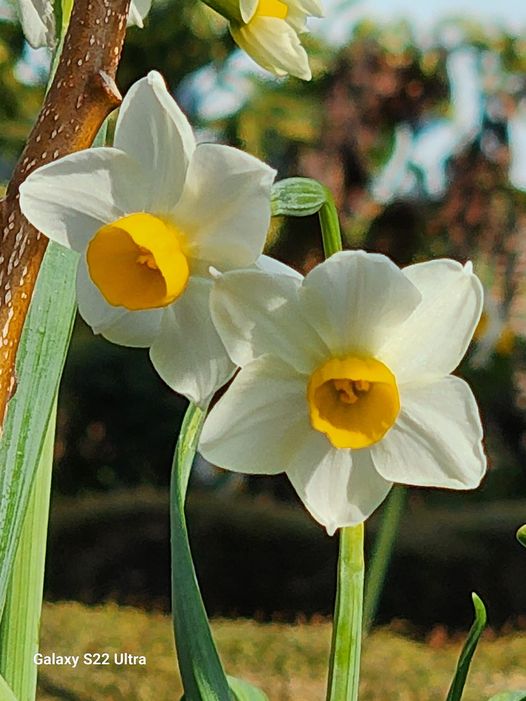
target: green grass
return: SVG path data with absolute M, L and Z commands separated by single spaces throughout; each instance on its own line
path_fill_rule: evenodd
M 41 651 L 45 654 L 81 655 L 91 652 L 125 652 L 147 656 L 147 666 L 79 666 L 75 669 L 55 666 L 40 669 L 38 701 L 169 701 L 179 701 L 181 689 L 174 659 L 170 619 L 164 615 L 110 605 L 89 608 L 74 602 L 44 606 Z M 326 622 L 292 625 L 278 623 L 264 624 L 248 620 L 215 620 L 213 629 L 227 672 L 255 683 L 262 688 L 272 701 L 322 701 L 325 696 L 325 678 L 330 636 L 330 624 Z M 360 701 L 444 701 L 461 644 L 460 640 L 453 643 L 437 635 L 432 636 L 429 644 L 415 641 L 388 629 L 375 630 L 365 643 Z M 526 690 L 526 633 L 516 633 L 496 638 L 490 635 L 483 639 L 476 655 L 463 701 L 482 701 L 501 690 Z

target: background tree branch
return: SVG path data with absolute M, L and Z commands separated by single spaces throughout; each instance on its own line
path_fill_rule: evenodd
M 5 198 L 0 203 L 0 428 L 3 423 L 9 399 L 16 390 L 15 359 L 24 322 L 48 240 L 26 221 L 19 208 L 19 186 L 34 169 L 65 155 L 89 147 L 105 119 L 121 103 L 121 96 L 115 84 L 115 77 L 124 41 L 130 0 L 75 0 L 73 9 L 58 68 L 37 120 L 7 187 Z

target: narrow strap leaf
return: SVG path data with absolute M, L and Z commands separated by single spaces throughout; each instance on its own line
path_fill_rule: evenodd
M 526 701 L 526 691 L 514 691 L 510 692 L 502 692 L 492 697 L 488 701 Z
M 17 391 L 9 403 L 3 434 L 0 440 L 0 619 L 4 608 L 10 575 L 35 473 L 38 465 L 50 414 L 57 392 L 69 344 L 76 308 L 75 282 L 78 254 L 54 243 L 49 243 L 39 274 L 17 353 L 16 373 L 18 378 Z M 94 140 L 94 146 L 104 145 L 106 136 L 106 123 Z
M 245 681 L 235 677 L 228 676 L 227 679 L 236 701 L 269 701 L 267 695 L 261 690 Z
M 49 421 L 47 433 L 23 526 L 11 576 L 10 585 L 0 629 L 0 671 L 20 701 L 29 701 L 35 698 L 38 668 L 34 662 L 34 656 L 38 649 L 43 587 L 49 504 L 53 459 L 56 416 L 56 403 Z
M 0 674 L 0 701 L 17 701 L 17 699 L 10 687 L 3 677 Z
M 477 594 L 473 593 L 472 596 L 475 614 L 475 619 L 459 658 L 455 674 L 447 697 L 447 701 L 460 701 L 466 681 L 471 661 L 482 633 L 486 625 L 487 618 L 485 606 Z
M 185 701 L 231 701 L 229 686 L 212 637 L 197 580 L 189 543 L 184 508 L 187 487 L 190 473 L 206 412 L 191 403 L 185 416 L 176 448 L 172 469 L 170 497 L 172 573 L 172 607 L 173 622 L 179 666 L 183 684 Z
M 75 275 L 77 255 L 58 245 L 50 244 L 46 252 L 17 355 L 17 375 L 19 383 L 16 393 L 10 402 L 0 448 L 0 617 L 4 606 L 10 574 L 34 477 L 40 456 L 45 433 L 62 371 L 69 342 L 75 310 Z

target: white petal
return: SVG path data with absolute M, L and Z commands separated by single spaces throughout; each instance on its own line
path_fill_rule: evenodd
M 286 19 L 287 24 L 288 24 L 293 28 L 296 33 L 304 33 L 308 31 L 307 26 L 307 17 L 305 13 L 301 11 L 294 9 L 289 9 Z
M 156 309 L 140 311 L 130 311 L 122 307 L 116 307 L 108 303 L 91 280 L 84 255 L 82 256 L 77 271 L 77 296 L 80 314 L 96 334 L 102 334 L 107 340 L 120 345 L 132 347 L 149 347 L 159 332 L 162 314 L 162 310 Z
M 259 0 L 239 0 L 240 13 L 242 18 L 245 23 L 248 23 L 255 13 L 259 4 Z
M 225 394 L 212 410 L 205 423 L 201 438 L 200 451 L 206 459 L 224 468 L 243 473 L 275 474 L 285 470 L 295 452 L 300 451 L 307 436 L 312 431 L 307 414 L 305 378 L 298 374 L 289 366 L 266 355 L 241 370 Z
M 132 0 L 130 7 L 128 18 L 128 26 L 132 26 L 135 25 L 142 29 L 143 26 L 143 20 L 149 12 L 151 7 L 151 0 Z
M 339 528 L 363 522 L 383 502 L 393 483 L 381 477 L 375 469 L 368 450 L 353 451 L 333 448 L 322 434 L 313 431 L 309 441 L 305 443 L 302 459 L 296 459 L 286 472 L 298 494 L 313 517 L 323 525 L 331 536 Z
M 477 487 L 486 469 L 486 460 L 482 446 L 482 428 L 475 399 L 468 385 L 460 378 L 449 376 L 440 380 L 420 385 L 406 385 L 401 388 L 401 413 L 395 425 L 378 444 L 371 449 L 375 466 L 384 478 L 403 484 L 461 489 L 471 489 Z
M 176 224 L 188 235 L 190 256 L 198 260 L 204 260 L 221 270 L 252 265 L 262 252 L 269 226 L 271 213 L 270 200 L 271 187 L 276 172 L 258 159 L 231 147 L 215 144 L 200 144 L 196 149 L 188 170 L 187 179 L 181 199 L 173 213 Z
M 298 291 L 302 280 L 288 275 L 275 275 L 253 270 L 240 270 L 224 274 L 216 280 L 211 296 L 210 304 L 213 321 L 231 357 L 236 364 L 243 366 L 260 356 L 267 353 L 277 356 L 301 372 L 309 373 L 329 356 L 329 351 L 316 332 L 304 317 L 298 302 Z
M 305 80 L 310 80 L 311 72 L 308 61 L 308 57 L 300 41 L 296 32 L 285 20 L 272 17 L 254 17 L 248 24 L 240 25 L 232 23 L 230 27 L 231 34 L 238 45 L 243 49 L 262 67 L 279 76 L 289 74 Z
M 321 2 L 318 0 L 284 0 L 289 7 L 289 11 L 302 12 L 306 15 L 309 15 L 317 17 L 322 17 L 324 15 Z
M 195 141 L 191 127 L 187 119 L 168 92 L 163 79 L 159 73 L 152 71 L 144 78 L 136 82 L 130 89 L 124 99 L 119 112 L 114 141 L 114 146 L 128 153 L 141 167 L 143 178 L 142 188 L 145 193 L 149 211 L 168 212 L 176 205 L 182 191 L 189 162 L 195 147 Z
M 454 260 L 435 260 L 405 268 L 402 272 L 419 290 L 422 296 L 422 301 L 413 314 L 387 340 L 379 356 L 394 372 L 399 383 L 447 375 L 455 369 L 466 351 L 482 312 L 483 294 L 481 283 L 473 273 L 470 264 L 464 267 Z
M 266 255 L 261 255 L 255 262 L 255 267 L 264 272 L 275 274 L 287 275 L 296 279 L 301 282 L 304 276 L 300 273 L 286 264 Z
M 212 282 L 199 278 L 191 278 L 187 288 L 181 298 L 163 311 L 160 333 L 151 348 L 150 355 L 153 365 L 161 377 L 171 388 L 199 405 L 204 406 L 209 400 L 217 389 L 227 382 L 233 374 L 235 369 L 212 323 L 209 310 L 209 296 Z
M 419 292 L 394 263 L 382 255 L 366 253 L 362 251 L 346 251 L 331 256 L 328 260 L 314 268 L 305 278 L 300 295 L 302 309 L 334 355 L 341 356 L 354 352 L 373 356 L 397 326 L 411 314 L 421 299 Z
M 99 228 L 131 212 L 140 210 L 142 205 L 140 173 L 132 160 L 124 153 L 112 148 L 95 148 L 73 154 L 46 165 L 30 174 L 20 187 L 20 206 L 25 217 L 39 230 L 52 240 L 78 251 L 83 251 L 92 237 Z
M 285 0 L 285 2 L 288 6 L 288 11 L 286 21 L 297 33 L 308 32 L 306 25 L 308 16 L 322 17 L 323 15 L 321 4 L 318 0 Z
M 150 309 L 141 311 L 133 311 L 125 310 L 124 315 L 100 332 L 107 340 L 116 344 L 136 348 L 146 348 L 152 345 L 160 332 L 162 317 L 162 310 L 158 309 Z
M 55 22 L 53 4 L 50 0 L 18 0 L 16 5 L 25 37 L 30 45 L 36 49 L 42 47 L 53 47 L 55 40 Z

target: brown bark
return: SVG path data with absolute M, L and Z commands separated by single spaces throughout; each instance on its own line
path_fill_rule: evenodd
M 89 147 L 108 114 L 120 104 L 121 98 L 114 81 L 124 39 L 130 0 L 75 0 L 74 6 L 59 65 L 51 87 L 8 186 L 4 200 L 0 201 L 0 430 L 4 419 L 8 401 L 16 389 L 15 359 L 24 322 L 48 240 L 25 220 L 19 209 L 19 187 L 28 174 L 38 167 L 70 153 Z

